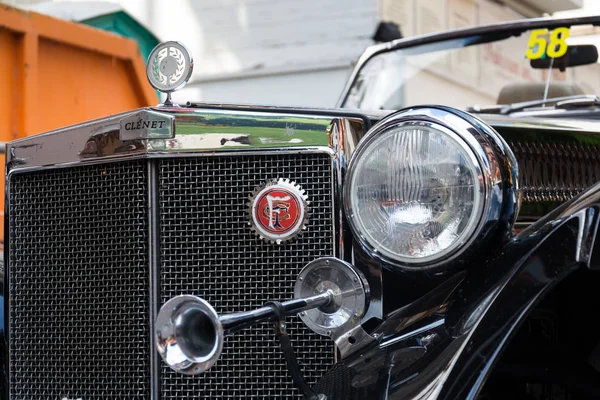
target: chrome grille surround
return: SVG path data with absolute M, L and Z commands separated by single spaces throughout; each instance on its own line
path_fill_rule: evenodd
M 310 208 L 317 211 L 318 235 L 311 236 L 311 221 L 306 233 L 281 246 L 289 245 L 284 262 L 255 269 L 240 268 L 238 277 L 257 282 L 255 288 L 268 287 L 273 291 L 254 298 L 245 295 L 246 303 L 215 305 L 219 311 L 248 309 L 280 293 L 269 284 L 289 284 L 289 289 L 281 287 L 281 296 L 286 298 L 292 295 L 293 280 L 303 264 L 322 255 L 335 255 L 342 258 L 350 251 L 351 242 L 341 234 L 346 232 L 338 201 L 346 164 L 360 136 L 364 134 L 366 121 L 355 114 L 333 116 L 304 110 L 249 111 L 245 108 L 224 110 L 160 107 L 152 110 L 175 115 L 175 128 L 171 139 L 122 141 L 119 132 L 120 120 L 136 115 L 140 110 L 112 116 L 11 142 L 7 145 L 6 166 L 9 188 L 13 178 L 17 183 L 20 176 L 41 176 L 78 171 L 102 171 L 113 166 L 138 165 L 144 170 L 142 181 L 136 180 L 135 184 L 144 185 L 144 202 L 138 204 L 144 212 L 144 245 L 144 276 L 131 285 L 142 288 L 149 298 L 137 317 L 125 316 L 131 323 L 131 332 L 139 323 L 145 326 L 132 337 L 128 337 L 119 354 L 126 358 L 134 349 L 145 347 L 147 375 L 133 385 L 116 385 L 107 393 L 104 382 L 111 377 L 110 372 L 97 370 L 99 374 L 83 376 L 83 384 L 96 382 L 96 390 L 91 397 L 130 398 L 129 392 L 137 387 L 142 398 L 161 399 L 161 381 L 169 383 L 151 339 L 154 319 L 165 295 L 160 292 L 160 260 L 161 254 L 160 229 L 159 168 L 161 163 L 177 165 L 182 160 L 196 160 L 201 163 L 227 159 L 233 163 L 254 160 L 260 164 L 248 164 L 242 173 L 250 173 L 252 167 L 261 172 L 261 162 L 265 162 L 278 173 L 287 173 L 305 189 L 317 193 Z M 244 391 L 257 397 L 268 396 L 290 398 L 298 397 L 290 382 L 270 326 L 266 323 L 256 331 L 245 331 L 239 339 L 243 344 L 228 351 L 226 357 L 234 356 L 233 363 L 243 363 L 245 348 L 273 363 L 266 370 L 268 374 L 255 383 L 251 370 L 246 380 L 233 382 L 224 376 L 211 375 L 209 385 L 186 384 L 184 376 L 174 376 L 182 386 L 170 385 L 162 394 L 196 397 L 199 390 L 236 398 L 245 385 L 254 385 Z M 303 370 L 312 384 L 333 361 L 334 347 L 330 340 L 317 337 L 314 343 L 298 318 L 289 320 L 291 338 L 296 343 Z M 20 377 L 21 370 L 13 368 L 10 372 L 14 390 L 20 390 L 26 379 L 38 384 L 38 392 L 24 394 L 28 399 L 53 397 L 51 376 Z M 72 203 L 97 201 L 101 196 L 85 197 L 85 191 L 64 191 L 66 209 Z M 120 194 L 132 192 L 133 185 L 115 186 L 106 189 L 120 199 L 114 206 L 125 210 L 131 205 Z M 12 282 L 9 276 L 12 268 L 19 268 L 18 262 L 13 265 L 10 257 L 13 239 L 5 249 L 7 271 L 5 279 L 8 289 Z M 69 370 L 69 376 L 60 375 L 66 386 L 80 387 L 80 375 L 86 371 L 80 372 Z M 116 239 L 113 246 L 102 251 L 118 257 L 131 250 Z M 19 201 L 26 203 L 28 197 L 17 188 L 8 198 L 8 207 Z M 226 186 L 231 183 L 246 185 L 235 180 L 240 175 L 222 175 L 217 182 Z M 262 241 L 248 226 L 243 226 L 262 249 L 277 245 Z M 39 197 L 57 190 L 56 186 L 39 186 Z M 16 286 L 9 297 L 10 289 L 4 294 L 9 303 L 22 290 Z M 114 332 L 105 332 L 101 341 L 105 342 L 116 337 Z M 18 358 L 17 340 L 7 351 Z M 188 290 L 184 282 L 190 277 L 173 274 L 182 280 L 180 290 Z M 177 282 L 163 283 L 165 287 L 176 293 Z M 275 273 L 278 280 L 272 281 L 258 274 Z M 121 305 L 109 310 L 112 317 L 121 313 Z M 22 310 L 33 313 L 43 301 L 31 302 L 32 310 Z M 97 219 L 98 225 L 107 219 L 104 215 L 88 216 Z M 380 316 L 380 308 L 372 307 L 369 315 Z M 7 322 L 18 324 L 11 311 Z M 240 138 L 231 132 L 250 131 Z M 63 345 L 58 351 L 67 353 L 72 350 Z M 164 204 L 189 198 L 163 200 Z M 64 228 L 75 237 L 78 230 Z M 55 371 L 62 371 L 62 364 L 55 367 Z M 129 375 L 130 370 L 116 366 Z M 242 211 L 247 212 L 246 198 Z M 9 225 L 14 221 L 8 216 Z M 310 175 L 318 170 L 318 176 Z M 255 338 L 261 341 L 247 342 Z
M 334 254 L 332 158 L 328 152 L 246 155 L 167 159 L 159 163 L 159 182 L 161 246 L 161 302 L 180 294 L 194 294 L 207 299 L 221 314 L 259 307 L 267 300 L 293 298 L 293 284 L 301 268 L 317 257 Z M 222 357 L 211 370 L 200 376 L 184 376 L 162 366 L 161 399 L 258 398 L 292 399 L 301 397 L 291 381 L 270 324 L 263 324 L 233 335 L 226 339 Z M 279 245 L 261 239 L 250 229 L 247 203 L 255 188 L 274 178 L 287 178 L 299 184 L 309 197 L 310 211 L 307 230 L 292 240 Z M 305 377 L 313 385 L 333 364 L 334 349 L 331 340 L 314 334 L 295 316 L 289 319 L 288 327 L 297 356 L 303 366 Z M 190 238 L 204 238 L 198 242 Z
M 10 245 L 9 249 L 10 315 L 10 399 L 115 398 L 132 398 L 146 399 L 150 397 L 149 334 L 147 187 L 146 162 L 132 161 L 118 163 L 64 168 L 15 174 L 10 177 L 9 197 Z

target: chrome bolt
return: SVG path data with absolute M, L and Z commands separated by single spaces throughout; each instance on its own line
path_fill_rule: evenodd
M 330 262 L 329 260 L 325 260 L 324 262 L 327 266 Z
M 331 336 L 332 335 L 332 331 L 331 330 L 327 330 L 326 333 L 327 336 Z
M 302 311 L 304 312 L 300 312 L 299 315 L 303 317 L 306 316 L 306 312 Z
M 301 282 L 303 281 L 303 277 L 301 276 L 297 279 Z

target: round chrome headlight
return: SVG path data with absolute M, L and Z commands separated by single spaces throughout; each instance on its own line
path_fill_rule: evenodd
M 381 121 L 363 140 L 353 155 L 345 182 L 345 207 L 352 231 L 363 246 L 376 257 L 405 268 L 429 268 L 454 259 L 478 238 L 490 232 L 501 218 L 508 187 L 507 182 L 512 181 L 513 192 L 516 184 L 516 163 L 508 147 L 491 128 L 482 127 L 467 115 L 456 110 L 429 107 L 412 109 L 394 114 Z M 516 197 L 513 193 L 512 216 L 513 221 L 516 214 Z M 497 152 L 505 156 L 508 162 L 499 163 Z M 512 163 L 514 168 L 505 168 Z

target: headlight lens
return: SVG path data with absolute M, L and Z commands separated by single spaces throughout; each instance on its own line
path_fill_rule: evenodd
M 346 184 L 346 206 L 353 230 L 371 250 L 384 258 L 409 266 L 417 264 L 432 264 L 448 257 L 464 246 L 478 226 L 484 212 L 485 200 L 485 185 L 481 166 L 473 151 L 461 137 L 443 125 L 431 122 L 405 121 L 388 127 L 367 139 L 354 156 Z

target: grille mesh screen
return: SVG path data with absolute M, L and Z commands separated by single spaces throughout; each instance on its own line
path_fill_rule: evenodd
M 10 186 L 10 234 L 11 244 L 9 252 L 10 294 L 10 346 L 11 354 L 10 389 L 13 399 L 81 399 L 132 398 L 148 399 L 150 394 L 147 233 L 147 182 L 145 162 L 127 162 L 12 175 Z
M 175 295 L 192 294 L 204 297 L 222 314 L 259 307 L 267 300 L 292 298 L 295 278 L 303 266 L 318 257 L 333 254 L 331 158 L 324 154 L 295 154 L 287 155 L 216 157 L 165 160 L 161 162 L 159 176 L 161 236 L 161 295 L 163 303 Z M 286 365 L 274 338 L 271 324 L 261 324 L 226 339 L 222 356 L 217 365 L 206 374 L 189 377 L 172 371 L 163 364 L 161 383 L 162 399 L 202 399 L 223 398 L 230 399 L 265 398 L 288 399 L 301 397 L 288 376 Z M 298 183 L 305 189 L 310 201 L 310 222 L 302 236 L 281 245 L 266 242 L 258 238 L 248 227 L 248 197 L 257 186 L 276 178 L 288 178 Z M 333 363 L 333 346 L 330 340 L 311 333 L 296 316 L 288 324 L 296 353 L 308 382 L 313 385 Z

